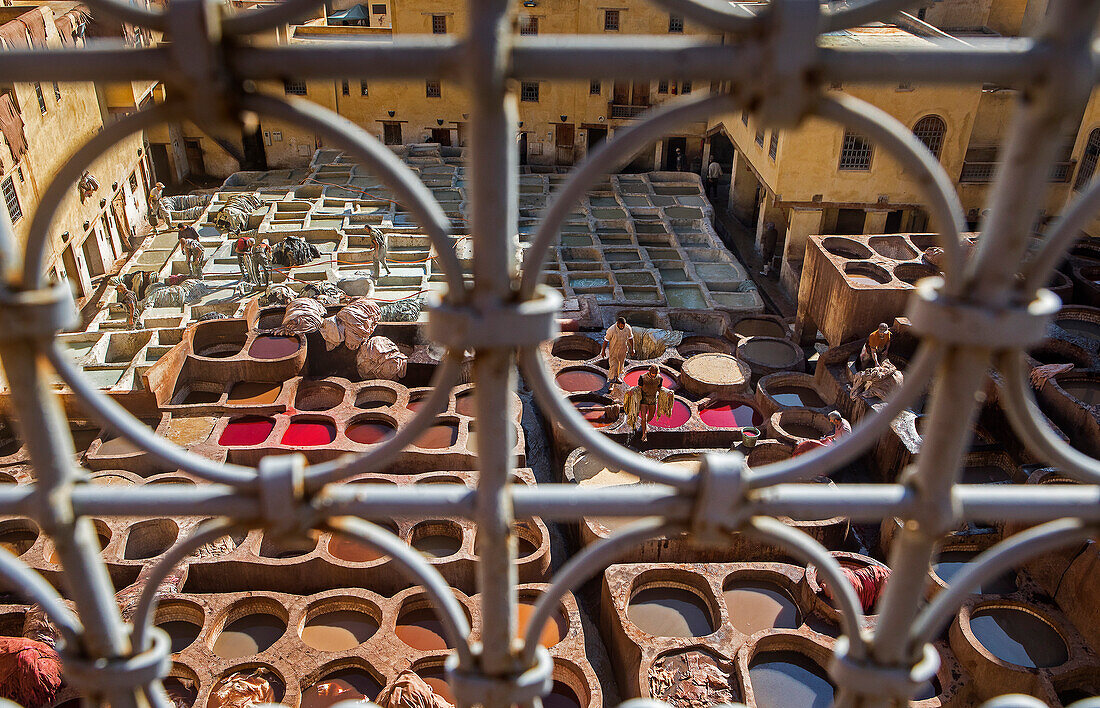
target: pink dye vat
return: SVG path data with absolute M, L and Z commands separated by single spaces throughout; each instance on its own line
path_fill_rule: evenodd
M 641 377 L 647 371 L 646 367 L 629 371 L 623 376 L 624 385 L 633 387 L 638 385 Z M 666 388 L 673 390 L 678 389 L 678 383 L 670 376 L 663 371 L 659 371 L 662 381 L 662 385 Z
M 594 392 L 603 389 L 607 381 L 605 375 L 585 370 L 561 371 L 556 377 L 556 381 L 559 387 L 566 391 L 575 392 Z
M 256 416 L 244 416 L 230 421 L 219 438 L 219 444 L 225 446 L 248 446 L 260 444 L 266 440 L 274 426 L 274 420 L 268 417 Z
M 417 411 L 421 408 L 425 401 L 427 397 L 419 397 L 421 398 L 410 399 L 409 403 L 407 404 L 406 408 L 411 411 Z
M 281 444 L 291 446 L 317 446 L 330 444 L 335 440 L 336 428 L 330 421 L 302 421 L 292 422 L 283 436 Z
M 700 417 L 703 423 L 710 427 L 721 428 L 738 428 L 752 426 L 757 427 L 763 424 L 764 418 L 756 409 L 746 404 L 726 404 L 705 409 L 700 412 Z
M 383 422 L 373 421 L 357 422 L 348 426 L 345 432 L 348 438 L 357 443 L 370 445 L 379 443 L 393 437 L 396 431 L 392 426 Z
M 284 358 L 297 352 L 300 346 L 299 340 L 295 337 L 288 337 L 264 335 L 256 338 L 248 350 L 249 357 L 266 360 Z
M 690 419 L 690 411 L 686 404 L 678 400 L 674 402 L 672 411 L 670 416 L 656 417 L 648 422 L 649 427 L 662 428 L 675 428 L 683 425 Z
M 476 408 L 474 396 L 472 392 L 458 394 L 456 397 L 456 412 L 462 415 L 468 416 L 472 416 L 476 415 Z

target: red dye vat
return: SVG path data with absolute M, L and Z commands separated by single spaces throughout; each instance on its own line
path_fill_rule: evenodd
M 319 421 L 302 421 L 292 422 L 283 436 L 281 443 L 290 446 L 317 446 L 330 444 L 335 440 L 336 428 L 332 422 L 317 420 Z
M 382 442 L 394 436 L 396 431 L 392 426 L 384 422 L 372 421 L 365 421 L 351 424 L 346 429 L 345 433 L 349 439 L 357 443 L 370 445 Z
M 409 403 L 407 404 L 406 408 L 411 411 L 417 411 L 421 408 L 425 401 L 427 397 L 419 397 L 421 398 L 410 399 Z
M 624 385 L 633 387 L 638 385 L 641 377 L 647 372 L 647 368 L 642 368 L 629 371 L 623 376 Z M 663 386 L 671 390 L 676 390 L 679 384 L 670 376 L 663 371 L 659 371 Z
M 703 409 L 700 413 L 700 417 L 704 424 L 710 427 L 723 428 L 737 428 L 753 426 L 757 427 L 763 424 L 764 418 L 755 408 L 746 404 L 726 404 Z
M 297 352 L 300 346 L 299 340 L 295 337 L 264 335 L 256 338 L 248 350 L 248 356 L 257 359 L 277 359 L 289 356 Z
M 606 384 L 606 377 L 601 374 L 584 370 L 561 371 L 556 377 L 556 381 L 559 387 L 566 391 L 575 392 L 593 392 L 601 390 Z
M 429 428 L 414 441 L 413 445 L 417 447 L 429 449 L 438 449 L 451 447 L 457 441 L 458 433 L 458 427 L 450 424 L 438 424 Z
M 686 404 L 678 400 L 674 402 L 671 414 L 668 416 L 656 417 L 648 422 L 649 427 L 662 428 L 675 428 L 681 426 L 689 420 L 690 416 L 690 411 Z
M 614 421 L 605 421 L 605 405 L 597 402 L 587 401 L 578 401 L 573 403 L 577 409 L 588 422 L 595 427 L 600 428 L 606 427 Z
M 456 395 L 456 412 L 462 415 L 468 416 L 472 416 L 476 415 L 476 407 L 473 392 Z
M 219 444 L 225 446 L 248 446 L 260 444 L 265 441 L 276 423 L 271 418 L 259 416 L 244 416 L 230 421 L 219 438 Z

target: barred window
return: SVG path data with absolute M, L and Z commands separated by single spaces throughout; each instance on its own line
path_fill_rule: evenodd
M 1082 156 L 1074 186 L 1075 191 L 1079 191 L 1085 188 L 1091 180 L 1094 174 L 1100 154 L 1100 128 L 1093 130 L 1089 136 L 1085 150 Z
M 669 84 L 668 80 L 660 80 L 658 84 L 657 93 L 660 94 L 668 94 Z
M 538 35 L 539 31 L 539 17 L 525 16 L 520 18 L 519 30 L 521 35 Z
M 366 97 L 364 96 L 369 96 L 368 83 L 362 80 L 360 82 L 360 95 Z
M 668 29 L 669 33 L 683 33 L 684 29 L 684 21 L 682 16 L 669 14 L 669 24 Z
M 758 146 L 763 147 L 765 138 L 765 131 L 762 129 L 757 129 L 755 136 L 755 141 Z
M 431 98 L 441 98 L 441 86 L 439 81 L 433 80 L 428 80 L 426 83 L 426 97 Z
M 600 95 L 602 90 L 602 85 L 600 80 L 590 80 L 590 95 Z
M 42 114 L 47 114 L 47 109 L 41 84 L 42 83 L 36 82 L 34 83 L 37 101 Z
M 387 10 L 385 4 L 376 3 L 372 5 L 372 14 L 378 14 L 382 15 L 386 14 Z
M 938 160 L 945 139 L 946 125 L 943 119 L 935 115 L 929 115 L 917 121 L 913 128 L 913 133 L 929 150 Z
M 307 93 L 306 83 L 304 81 L 294 80 L 284 80 L 284 92 L 288 95 L 296 95 L 305 96 Z
M 5 204 L 13 224 L 22 218 L 22 211 L 18 196 L 12 178 L 8 177 L 2 181 L 2 190 Z
M 683 81 L 681 84 L 681 94 L 684 95 L 690 94 L 692 90 L 692 81 Z
M 343 79 L 341 87 L 341 92 L 343 96 L 350 96 L 350 91 L 349 82 L 347 79 Z
M 843 170 L 863 171 L 870 170 L 873 152 L 873 147 L 864 136 L 847 130 L 844 135 L 838 169 Z
M 520 100 L 526 102 L 539 102 L 539 82 L 522 82 L 521 85 Z
M 772 130 L 769 145 L 769 157 L 774 161 L 777 157 L 779 138 L 779 130 Z
M 431 21 L 432 34 L 447 34 L 447 19 L 446 15 L 433 15 Z
M 619 31 L 620 25 L 620 14 L 619 10 L 605 10 L 604 19 L 604 31 Z
M 54 93 L 55 101 L 61 101 L 61 90 L 58 82 L 54 81 L 52 84 Z

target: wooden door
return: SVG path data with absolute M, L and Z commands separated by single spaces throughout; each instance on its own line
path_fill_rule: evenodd
M 574 160 L 575 134 L 575 128 L 574 124 L 556 124 L 557 165 L 572 165 Z

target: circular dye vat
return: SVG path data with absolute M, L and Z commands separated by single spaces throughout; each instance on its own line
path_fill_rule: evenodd
M 259 444 L 265 441 L 274 427 L 275 422 L 272 418 L 259 416 L 245 416 L 230 421 L 219 438 L 219 445 L 228 446 L 250 446 Z
M 110 536 L 101 531 L 97 531 L 97 538 L 101 552 L 110 542 Z M 56 548 L 52 547 L 48 555 L 47 561 L 52 564 L 57 565 L 61 565 L 61 560 Z
M 382 684 L 363 669 L 349 668 L 332 673 L 304 691 L 301 698 L 301 708 L 326 708 L 342 701 L 373 701 L 382 690 Z
M 576 694 L 569 686 L 562 682 L 554 681 L 553 689 L 550 694 L 542 697 L 542 703 L 545 708 L 582 708 L 582 705 Z
M 0 546 L 15 556 L 19 556 L 26 552 L 34 544 L 38 537 L 38 533 L 29 528 L 14 528 L 0 534 Z
M 811 425 L 794 422 L 781 422 L 782 429 L 790 435 L 795 437 L 814 440 L 817 440 L 829 434 L 818 429 Z
M 426 449 L 442 449 L 451 447 L 456 443 L 458 436 L 458 426 L 451 423 L 443 423 L 431 426 L 417 438 L 413 443 L 414 446 Z
M 351 610 L 338 610 L 318 615 L 307 621 L 301 632 L 301 640 L 309 646 L 321 651 L 330 652 L 343 651 L 353 649 L 369 639 L 379 628 L 378 622 L 367 613 Z
M 827 405 L 814 389 L 800 386 L 783 386 L 767 391 L 776 402 L 783 406 L 796 407 L 823 408 Z
M 676 400 L 673 404 L 671 414 L 667 416 L 656 416 L 648 422 L 649 427 L 654 428 L 670 429 L 679 427 L 685 424 L 691 417 L 690 409 L 682 401 Z
M 141 448 L 135 445 L 125 438 L 118 436 L 114 436 L 102 442 L 96 454 L 102 456 L 119 456 L 135 454 L 143 452 Z
M 461 548 L 462 542 L 461 538 L 442 533 L 421 536 L 412 540 L 412 546 L 422 554 L 431 559 L 445 558 L 458 553 Z
M 472 417 L 476 415 L 476 401 L 473 391 L 456 394 L 456 405 L 455 409 L 458 414 Z
M 408 404 L 406 405 L 406 409 L 415 412 L 419 410 L 427 399 L 427 396 L 422 395 L 415 397 L 410 397 Z
M 769 337 L 784 337 L 787 333 L 783 325 L 773 320 L 752 318 L 745 318 L 738 322 L 733 328 L 734 334 L 744 337 L 766 336 Z
M 336 436 L 336 425 L 330 421 L 314 420 L 291 422 L 288 428 L 282 437 L 281 444 L 291 446 L 316 446 L 327 445 L 333 442 Z
M 253 655 L 264 651 L 274 644 L 285 632 L 286 624 L 279 618 L 263 612 L 244 616 L 227 625 L 219 634 L 212 648 L 214 653 L 220 657 L 227 659 L 239 658 Z
M 701 598 L 693 592 L 679 587 L 663 586 L 654 586 L 642 590 L 632 597 L 627 609 L 628 618 L 639 630 L 655 636 L 674 637 L 701 637 L 711 634 L 714 630 L 709 609 Z
M 553 647 L 561 641 L 568 633 L 568 624 L 560 612 L 555 614 L 544 624 L 538 640 L 540 645 L 547 648 Z M 516 637 L 521 638 L 526 635 L 535 607 L 534 603 L 520 601 L 517 606 L 518 612 L 518 625 Z
M 574 401 L 573 405 L 590 424 L 598 428 L 603 428 L 615 422 L 614 420 L 608 420 L 605 412 L 607 404 L 601 403 L 597 401 Z
M 1100 386 L 1086 381 L 1063 384 L 1060 384 L 1061 388 L 1069 395 L 1088 406 L 1096 406 L 1100 405 Z
M 371 388 L 361 391 L 357 396 L 355 402 L 356 407 L 362 409 L 372 409 L 391 406 L 396 403 L 397 397 L 396 393 L 390 389 L 380 388 Z
M 284 358 L 294 354 L 300 349 L 300 343 L 297 337 L 291 337 L 268 335 L 261 335 L 254 340 L 248 351 L 248 355 L 255 359 L 268 360 Z
M 710 427 L 717 428 L 729 428 L 758 427 L 764 424 L 764 416 L 753 407 L 747 404 L 724 404 L 701 410 L 699 415 L 703 423 Z
M 434 666 L 421 668 L 416 670 L 417 675 L 426 683 L 429 685 L 434 693 L 453 705 L 457 705 L 453 692 L 446 679 L 443 666 Z
M 399 617 L 395 628 L 395 632 L 399 639 L 412 648 L 422 651 L 436 651 L 451 648 L 446 640 L 442 625 L 432 609 L 424 608 L 402 613 Z
M 282 385 L 278 383 L 248 382 L 238 382 L 232 388 L 227 399 L 227 404 L 238 405 L 266 405 L 274 403 L 282 389 Z
M 200 626 L 191 622 L 183 620 L 174 620 L 156 624 L 157 626 L 167 632 L 171 640 L 171 652 L 175 654 L 181 652 L 185 649 L 193 644 L 198 635 L 201 630 Z
M 350 562 L 370 562 L 385 557 L 385 555 L 371 547 L 356 540 L 342 536 L 332 535 L 328 542 L 328 550 L 331 555 L 342 560 Z
M 349 425 L 345 430 L 345 435 L 354 442 L 368 445 L 381 443 L 393 437 L 396 433 L 395 427 L 391 424 L 381 421 L 361 421 Z
M 1002 661 L 1029 668 L 1045 668 L 1061 665 L 1068 659 L 1068 653 L 1064 640 L 1053 627 L 1033 614 L 1014 607 L 979 608 L 970 616 L 970 627 L 974 636 L 989 652 Z
M 648 367 L 629 370 L 623 377 L 624 385 L 633 387 L 638 385 L 642 376 L 647 372 Z M 662 380 L 662 385 L 671 390 L 675 390 L 679 388 L 678 384 L 673 378 L 663 371 L 659 370 L 659 374 Z
M 216 403 L 220 400 L 221 392 L 197 390 L 191 389 L 178 405 L 194 405 L 211 404 Z
M 821 667 L 804 655 L 796 652 L 784 651 L 758 654 L 750 665 L 749 677 L 757 708 L 789 708 L 796 705 L 802 708 L 828 708 L 833 702 L 834 688 Z
M 566 370 L 558 373 L 555 379 L 558 386 L 565 391 L 583 393 L 597 392 L 603 389 L 607 383 L 606 375 L 586 370 Z
M 777 585 L 763 581 L 733 581 L 722 593 L 732 625 L 742 634 L 749 635 L 761 630 L 772 628 L 797 628 L 803 623 L 800 612 L 790 595 Z
M 796 346 L 785 340 L 757 338 L 753 338 L 745 341 L 738 349 L 739 356 L 773 368 L 786 368 L 798 362 L 801 358 Z
M 971 561 L 979 554 L 974 551 L 943 551 L 931 568 L 945 585 L 950 585 L 954 577 L 966 568 Z M 984 594 L 1006 594 L 1016 591 L 1015 573 L 1010 571 L 991 581 L 982 582 L 977 592 Z

